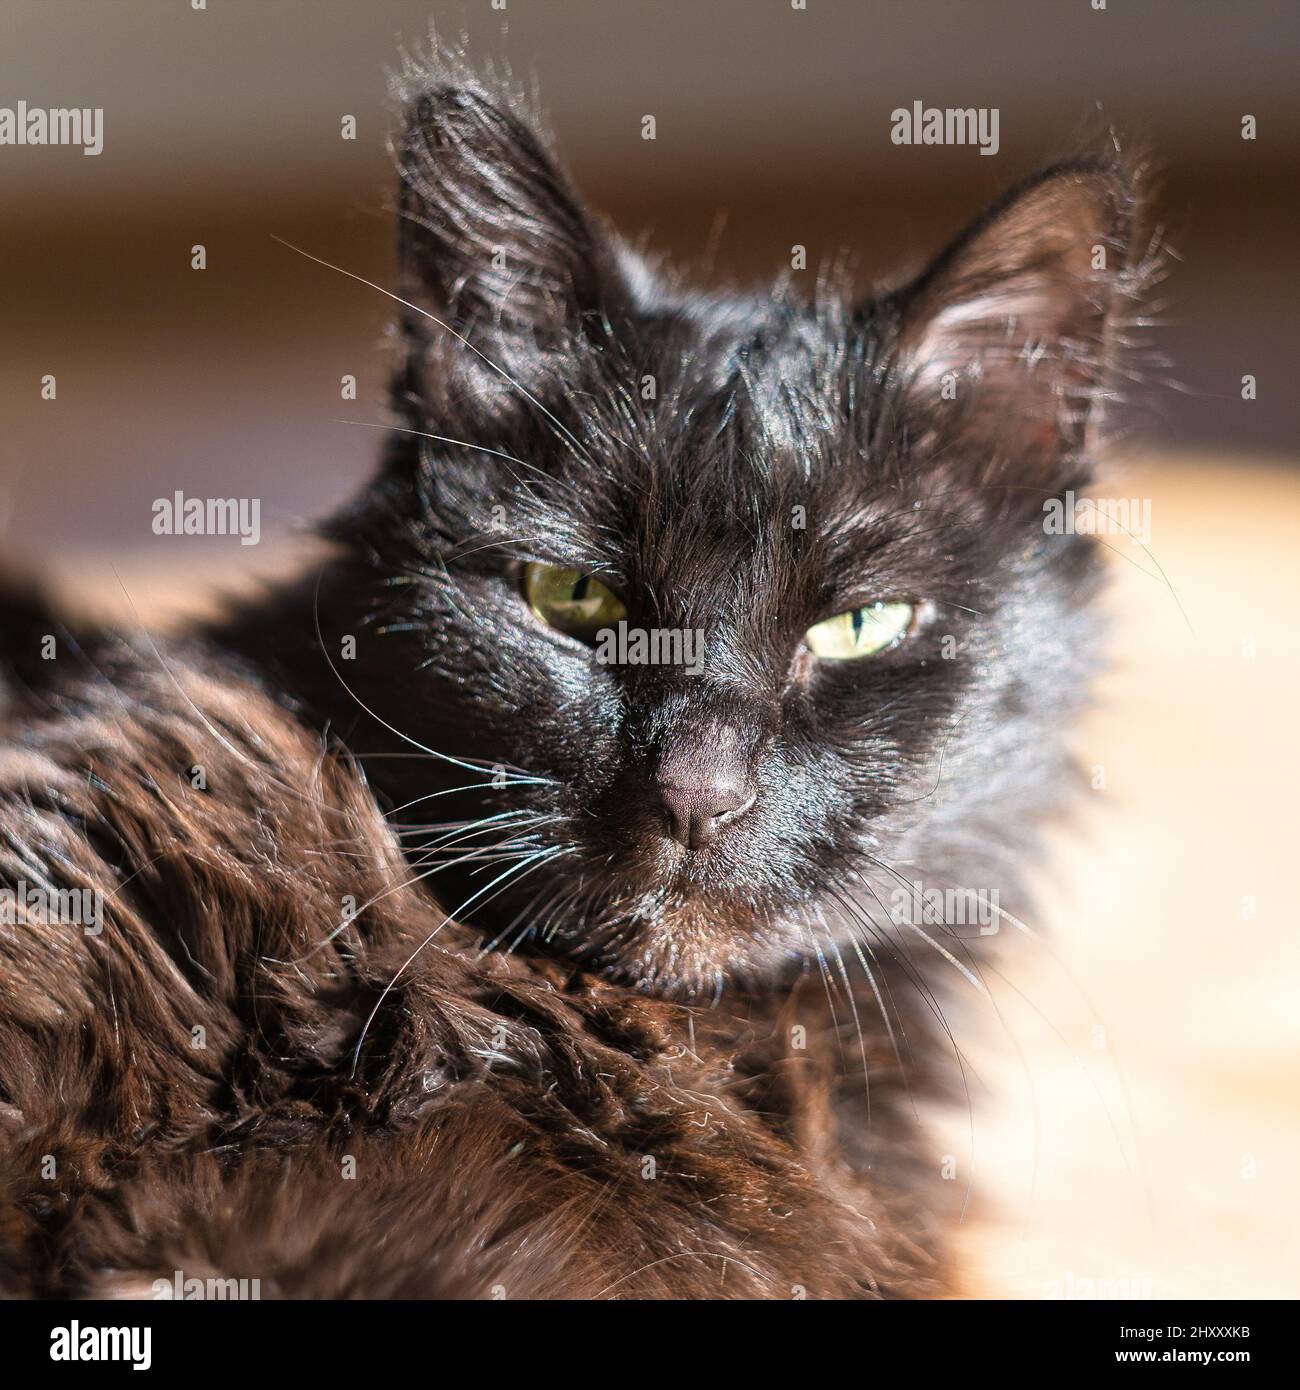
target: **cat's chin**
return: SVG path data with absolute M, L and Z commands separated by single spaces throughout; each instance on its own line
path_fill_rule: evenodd
M 800 929 L 776 914 L 735 907 L 720 912 L 710 905 L 689 901 L 613 917 L 560 935 L 555 943 L 573 959 L 614 982 L 662 997 L 688 1002 L 711 1001 L 730 989 L 752 990 L 773 987 L 799 969 L 807 957 L 807 947 Z

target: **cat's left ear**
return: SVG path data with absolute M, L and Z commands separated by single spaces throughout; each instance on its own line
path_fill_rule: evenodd
M 1134 184 L 1125 168 L 1099 160 L 1081 160 L 1054 166 L 1013 190 L 961 235 L 899 297 L 895 365 L 905 429 L 914 445 L 931 445 L 934 455 L 976 470 L 981 482 L 1047 492 L 1083 479 L 1099 407 L 1110 389 L 1116 335 L 1131 288 L 1131 244 L 1136 203 Z
M 600 322 L 616 284 L 613 255 L 603 229 L 591 217 L 513 95 L 467 80 L 431 84 L 407 101 L 403 127 L 394 148 L 400 176 L 399 267 L 403 298 L 414 306 L 403 322 L 418 388 L 446 386 L 449 378 L 499 391 L 501 378 L 486 367 L 485 359 L 525 387 L 553 356 L 559 358 L 583 330 Z

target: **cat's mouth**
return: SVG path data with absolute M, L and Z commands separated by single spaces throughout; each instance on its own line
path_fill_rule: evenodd
M 581 936 L 566 942 L 568 954 L 608 978 L 648 992 L 689 1001 L 718 999 L 726 988 L 769 982 L 788 965 L 803 961 L 799 932 L 783 925 L 779 918 L 746 914 L 730 915 L 724 920 L 702 906 L 685 904 L 660 911 L 653 917 L 633 916 L 582 929 Z
M 689 1000 L 714 998 L 727 986 L 769 981 L 788 965 L 804 960 L 804 935 L 796 910 L 725 895 L 704 893 L 688 874 L 678 873 L 645 892 L 607 888 L 597 894 L 566 896 L 561 886 L 558 911 L 544 908 L 526 926 L 509 912 L 502 915 L 514 921 L 511 944 L 494 924 L 490 937 L 512 948 L 560 954 L 609 979 L 664 996 Z
M 624 807 L 622 815 L 554 827 L 555 839 L 539 836 L 514 851 L 517 876 L 472 901 L 501 863 L 444 878 L 448 903 L 469 902 L 466 920 L 478 931 L 487 949 L 518 954 L 557 954 L 619 983 L 679 998 L 711 998 L 729 984 L 770 982 L 776 973 L 808 957 L 806 897 L 789 865 L 789 847 L 757 831 L 768 852 L 756 855 L 752 822 L 746 835 L 722 832 L 705 845 L 692 846 L 665 833 L 659 820 L 642 807 Z

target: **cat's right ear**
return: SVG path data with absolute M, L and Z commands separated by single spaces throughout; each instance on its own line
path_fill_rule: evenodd
M 505 98 L 468 84 L 445 83 L 426 88 L 407 103 L 405 124 L 394 148 L 400 176 L 399 265 L 402 298 L 410 302 L 403 321 L 414 388 L 421 394 L 454 384 L 480 390 L 502 387 L 502 378 L 486 362 L 525 387 L 603 318 L 617 279 L 611 247 L 534 131 Z
M 1101 155 L 1065 161 L 1038 174 L 1009 193 L 947 247 L 925 273 L 900 293 L 896 378 L 906 433 L 944 469 L 958 468 L 992 489 L 1023 489 L 1028 499 L 1072 485 L 1086 474 L 1104 409 L 1118 394 L 1117 352 L 1151 264 L 1134 256 L 1143 243 L 1133 230 L 1140 211 L 1138 169 Z

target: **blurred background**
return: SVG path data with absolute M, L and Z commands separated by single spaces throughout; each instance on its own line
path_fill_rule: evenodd
M 1295 1295 L 1297 1115 L 1297 965 L 1289 875 L 1294 816 L 1299 494 L 1296 427 L 1300 11 L 1292 0 L 947 0 L 709 0 L 466 0 L 206 0 L 4 0 L 0 105 L 103 107 L 104 151 L 0 146 L 0 275 L 6 330 L 0 343 L 0 531 L 6 563 L 52 573 L 91 604 L 159 613 L 202 602 L 210 584 L 283 559 L 290 534 L 346 497 L 370 468 L 384 417 L 386 299 L 285 249 L 273 234 L 382 285 L 391 281 L 386 72 L 435 25 L 538 87 L 561 153 L 581 186 L 620 230 L 720 281 L 760 281 L 788 266 L 792 244 L 807 246 L 810 270 L 848 251 L 865 285 L 915 267 L 999 189 L 1108 123 L 1153 150 L 1163 174 L 1157 213 L 1176 254 L 1152 339 L 1172 364 L 1114 467 L 1124 495 L 1152 499 L 1151 549 L 1116 546 L 1115 661 L 1096 719 L 1079 734 L 1084 763 L 1108 769 L 1092 815 L 1063 840 L 1043 894 L 1052 947 L 1020 943 L 1001 1020 L 973 1001 L 966 1022 L 990 1050 L 980 1083 L 974 1180 L 968 1136 L 951 1140 L 974 1194 L 962 1247 L 972 1294 Z M 262 498 L 262 546 L 151 535 L 152 499 L 173 493 Z M 893 146 L 889 112 L 913 104 L 999 108 L 1001 149 Z M 358 399 L 340 401 L 342 375 L 357 377 Z M 1257 378 L 1258 399 L 1241 399 L 1242 375 Z M 57 399 L 40 399 L 44 374 L 56 375 Z M 656 116 L 657 140 L 640 138 L 644 115 Z M 193 245 L 206 247 L 207 269 L 191 270 Z

